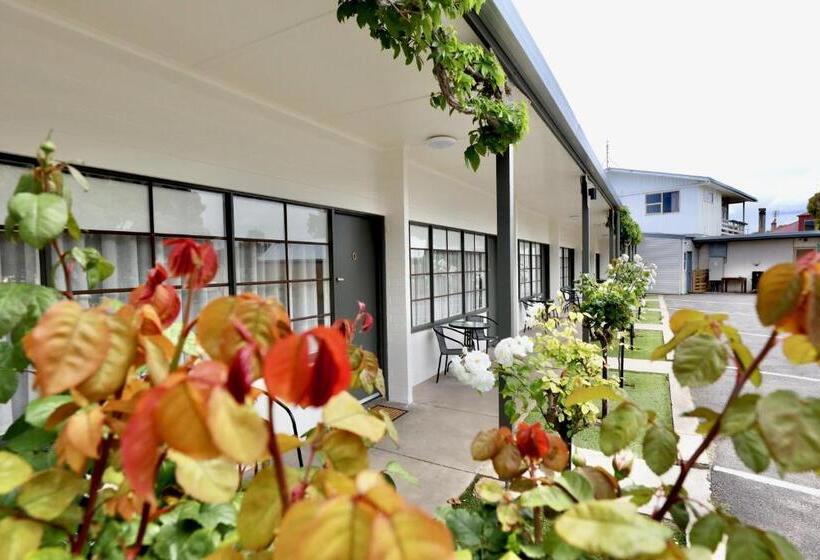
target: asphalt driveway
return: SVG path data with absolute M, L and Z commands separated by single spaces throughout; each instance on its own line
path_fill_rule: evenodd
M 820 477 L 810 474 L 780 476 L 774 467 L 763 473 L 755 474 L 744 466 L 735 454 L 730 440 L 724 438 L 717 444 L 712 475 L 712 501 L 745 522 L 781 533 L 799 548 L 806 559 L 820 559 Z M 767 341 L 769 330 L 759 323 L 754 306 L 756 296 L 741 294 L 704 294 L 681 296 L 664 296 L 671 313 L 680 308 L 693 308 L 708 312 L 725 312 L 731 315 L 731 324 L 739 330 L 746 344 L 756 353 Z M 820 367 L 815 365 L 797 366 L 790 364 L 778 346 L 769 355 L 763 366 L 763 382 L 760 388 L 749 387 L 746 391 L 766 393 L 782 389 L 792 390 L 804 396 L 820 397 Z M 720 381 L 709 387 L 693 390 L 694 404 L 715 409 L 722 408 L 733 384 L 731 369 Z

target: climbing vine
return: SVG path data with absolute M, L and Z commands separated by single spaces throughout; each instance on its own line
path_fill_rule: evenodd
M 433 107 L 471 116 L 475 127 L 468 135 L 469 144 L 464 153 L 465 160 L 474 170 L 478 169 L 482 155 L 503 153 L 509 146 L 521 140 L 528 130 L 528 112 L 524 102 L 510 102 L 505 97 L 510 93 L 504 71 L 495 55 L 479 45 L 460 42 L 454 27 L 442 23 L 446 19 L 455 20 L 470 12 L 478 12 L 485 0 L 338 0 L 337 18 L 340 22 L 354 18 L 360 28 L 367 28 L 371 37 L 379 41 L 383 49 L 392 51 L 395 59 L 402 56 L 407 65 L 415 64 L 420 71 L 426 61 L 432 62 L 432 72 L 440 89 L 430 94 L 430 102 Z
M 627 207 L 622 206 L 620 209 L 620 215 L 619 217 L 621 242 L 623 246 L 637 247 L 643 238 L 642 232 L 637 222 L 633 219 L 629 210 Z

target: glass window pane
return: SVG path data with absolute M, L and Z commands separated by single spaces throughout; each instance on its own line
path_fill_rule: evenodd
M 653 194 L 647 194 L 646 197 L 646 202 L 647 204 L 651 204 L 660 203 L 661 201 L 661 193 L 655 193 Z
M 237 282 L 286 281 L 285 243 L 245 241 L 237 241 L 235 245 L 236 277 Z
M 410 225 L 410 242 L 412 248 L 427 249 L 429 246 L 429 226 Z
M 434 320 L 439 320 L 444 319 L 448 317 L 448 310 L 447 297 L 434 298 Z
M 448 274 L 435 274 L 434 277 L 434 294 L 438 295 L 448 294 Z
M 144 282 L 148 271 L 153 265 L 151 258 L 151 241 L 149 237 L 145 236 L 117 235 L 113 234 L 85 234 L 78 243 L 68 239 L 64 240 L 64 250 L 69 250 L 73 247 L 77 246 L 97 249 L 102 255 L 114 265 L 115 269 L 113 274 L 94 289 L 128 289 L 133 288 Z M 79 266 L 74 266 L 72 270 L 71 279 L 73 290 L 89 290 L 85 274 Z M 65 283 L 63 273 L 59 270 L 55 275 L 55 282 L 59 290 L 65 289 Z M 58 261 L 56 255 L 52 254 L 53 263 Z
M 218 271 L 211 283 L 227 283 L 227 242 L 223 239 L 207 239 L 205 240 L 193 238 L 199 242 L 206 242 L 211 244 L 214 248 L 217 255 L 218 263 Z M 167 265 L 167 256 L 170 250 L 164 243 L 165 238 L 158 238 L 155 245 L 156 261 Z M 178 282 L 177 278 L 174 282 Z
M 412 320 L 413 326 L 423 325 L 431 322 L 430 315 L 430 300 L 428 299 L 412 302 Z
M 433 229 L 433 249 L 446 249 L 447 238 L 447 234 L 446 230 L 438 229 Z
M 287 236 L 289 241 L 303 241 L 324 242 L 328 242 L 328 224 L 327 211 L 323 209 L 301 206 L 291 205 L 287 205 Z
M 433 256 L 433 272 L 447 272 L 447 253 L 444 251 L 434 251 Z
M 485 236 L 481 235 L 476 235 L 475 238 L 475 247 L 476 251 L 483 252 L 485 251 Z
M 225 236 L 223 195 L 206 191 L 174 189 L 161 187 L 154 187 L 154 196 L 155 231 L 158 233 L 195 236 Z
M 330 278 L 330 273 L 328 255 L 328 246 L 324 245 L 300 244 L 288 244 L 289 272 L 289 276 L 290 280 L 295 280 L 325 278 Z
M 91 184 L 88 192 L 77 186 L 71 185 L 73 200 L 72 208 L 78 223 L 82 229 L 96 230 L 146 232 L 150 232 L 148 190 L 146 185 L 90 177 L 87 181 Z
M 470 252 L 475 250 L 475 234 L 464 233 L 464 250 Z
M 413 276 L 411 279 L 411 299 L 416 300 L 416 299 L 429 298 L 430 294 L 430 280 L 429 276 Z
M 330 286 L 329 281 L 317 282 L 310 281 L 306 282 L 298 282 L 289 284 L 290 306 L 290 317 L 296 319 L 319 315 L 324 315 L 330 312 Z
M 413 249 L 411 252 L 411 273 L 416 274 L 429 273 L 429 251 L 421 249 Z
M 28 246 L 21 242 L 13 243 L 3 238 L 0 238 L 0 281 L 5 282 L 31 283 L 40 284 L 39 273 L 39 259 L 36 250 Z
M 452 273 L 448 275 L 448 286 L 449 290 L 448 293 L 453 294 L 460 293 L 462 290 L 462 277 L 460 273 Z
M 461 295 L 454 295 L 449 297 L 449 316 L 459 315 L 463 313 Z
M 460 251 L 450 251 L 447 258 L 448 260 L 448 272 L 458 272 L 462 270 L 461 261 L 461 257 L 462 255 Z
M 461 233 L 456 231 L 448 231 L 447 235 L 448 243 L 448 249 L 452 251 L 453 250 L 461 250 Z
M 28 171 L 28 167 L 23 167 L 8 165 L 0 165 L 0 208 L 5 216 L 8 201 L 11 197 L 17 185 L 20 176 L 24 173 Z
M 235 196 L 233 200 L 234 210 L 234 222 L 235 236 L 242 238 L 285 240 L 284 205 L 278 202 Z

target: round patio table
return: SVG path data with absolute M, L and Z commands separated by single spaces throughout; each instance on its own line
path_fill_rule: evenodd
M 448 326 L 454 329 L 464 331 L 464 346 L 472 350 L 478 350 L 478 340 L 477 333 L 488 329 L 489 325 L 487 321 L 460 319 L 450 322 Z

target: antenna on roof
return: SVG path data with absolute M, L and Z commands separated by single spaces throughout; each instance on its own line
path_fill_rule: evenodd
M 610 143 L 608 139 L 606 141 L 606 168 L 610 168 Z

